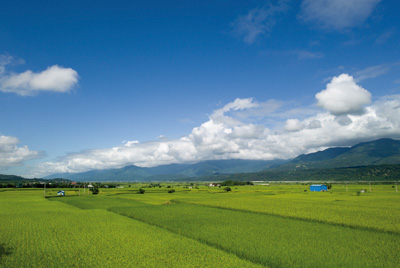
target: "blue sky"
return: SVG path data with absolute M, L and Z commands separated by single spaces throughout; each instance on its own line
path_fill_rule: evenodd
M 36 1 L 1 1 L 0 6 L 0 168 L 0 173 L 22 175 L 30 177 L 60 172 L 79 172 L 94 169 L 117 168 L 132 164 L 146 166 L 229 158 L 258 159 L 288 158 L 333 146 L 347 146 L 381 137 L 400 138 L 400 37 L 399 2 L 374 0 L 304 0 L 300 1 L 202 1 L 198 4 L 187 1 Z

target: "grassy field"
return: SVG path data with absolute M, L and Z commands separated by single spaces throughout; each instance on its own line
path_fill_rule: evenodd
M 48 189 L 45 199 L 43 190 L 8 189 L 0 191 L 0 267 L 398 267 L 400 260 L 400 194 L 390 185 L 334 185 L 329 192 L 317 193 L 306 191 L 309 186 L 300 184 L 281 184 L 231 187 L 233 192 L 226 192 L 221 188 L 198 185 L 198 189 L 176 184 L 160 187 L 145 188 L 145 194 L 137 194 L 138 188 L 146 185 L 136 184 L 122 189 L 102 189 L 98 195 L 88 195 L 76 190 L 68 191 L 66 197 L 55 197 L 58 189 Z M 367 189 L 366 193 L 359 193 L 363 189 Z M 167 193 L 172 188 L 175 193 Z

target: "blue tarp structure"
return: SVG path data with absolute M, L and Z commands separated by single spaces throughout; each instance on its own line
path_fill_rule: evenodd
M 63 190 L 59 191 L 58 190 L 57 195 L 59 195 L 65 196 L 65 191 L 61 191 Z
M 325 185 L 310 185 L 310 191 L 327 191 L 328 189 L 329 188 Z

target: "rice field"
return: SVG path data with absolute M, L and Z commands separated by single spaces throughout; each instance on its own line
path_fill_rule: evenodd
M 199 187 L 189 190 L 185 187 L 174 185 L 175 193 L 168 193 L 167 188 L 147 189 L 145 194 L 137 194 L 136 189 L 102 189 L 99 195 L 80 195 L 75 191 L 64 197 L 55 197 L 54 192 L 46 194 L 54 198 L 43 198 L 43 190 L 9 189 L 0 191 L 0 267 L 400 267 L 400 195 L 389 185 L 374 185 L 371 192 L 360 194 L 356 192 L 370 185 L 335 185 L 331 191 L 323 193 L 304 192 L 308 185 L 277 185 L 268 186 L 235 186 L 230 193 L 218 188 Z
M 243 260 L 236 256 L 214 248 L 183 236 L 176 235 L 166 230 L 142 222 L 136 221 L 104 209 L 89 209 L 85 210 L 60 202 L 52 202 L 39 195 L 37 191 L 0 192 L 0 238 L 1 244 L 0 267 L 200 267 L 236 267 L 258 267 L 254 263 Z

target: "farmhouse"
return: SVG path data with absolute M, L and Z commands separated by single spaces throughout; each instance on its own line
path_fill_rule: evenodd
M 57 194 L 58 195 L 65 196 L 65 191 L 61 190 L 62 191 L 58 191 Z
M 310 191 L 327 191 L 328 189 L 326 185 L 310 185 Z

